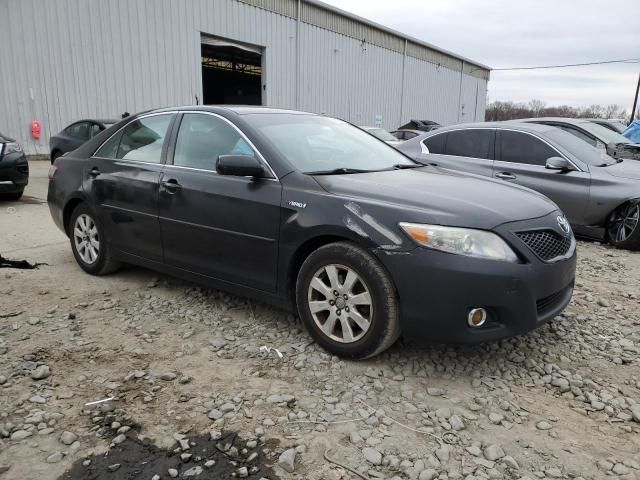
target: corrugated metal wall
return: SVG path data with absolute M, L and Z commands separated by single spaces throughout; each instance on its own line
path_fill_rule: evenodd
M 461 60 L 454 59 L 436 64 L 410 56 L 406 57 L 403 95 L 403 54 L 398 52 L 397 41 L 382 31 L 374 44 L 328 30 L 335 21 L 330 15 L 313 14 L 317 6 L 309 5 L 305 14 L 309 23 L 300 21 L 300 43 L 296 47 L 297 5 L 296 0 L 251 0 L 256 6 L 234 0 L 0 0 L 0 132 L 17 138 L 29 153 L 48 153 L 48 137 L 76 119 L 90 117 L 119 117 L 125 110 L 132 113 L 157 107 L 195 103 L 202 95 L 200 59 L 200 34 L 204 33 L 264 47 L 263 100 L 266 105 L 300 109 L 337 116 L 359 124 L 374 124 L 377 116 L 386 128 L 395 128 L 412 117 L 428 118 L 444 123 L 483 120 L 487 81 L 468 68 L 463 75 L 453 69 Z M 43 136 L 39 141 L 30 139 L 30 124 L 33 119 L 41 120 Z M 384 42 L 393 42 L 393 49 L 380 46 Z M 347 24 L 335 28 L 355 28 Z M 300 64 L 295 61 L 298 48 Z

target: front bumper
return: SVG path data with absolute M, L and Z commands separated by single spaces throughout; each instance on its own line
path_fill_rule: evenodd
M 523 263 L 513 263 L 454 255 L 420 247 L 410 252 L 400 253 L 379 252 L 379 257 L 391 274 L 396 286 L 400 300 L 402 328 L 405 339 L 442 343 L 479 343 L 518 335 L 533 330 L 561 313 L 570 301 L 572 296 L 576 264 L 575 239 L 569 252 L 564 258 L 553 263 L 546 263 L 538 259 L 512 232 L 551 224 L 559 213 L 555 212 L 547 218 L 501 226 L 496 230 L 522 258 Z M 470 310 L 479 307 L 486 308 L 488 315 L 487 321 L 481 328 L 468 327 L 467 317 Z
M 29 177 L 29 168 L 27 160 L 23 152 L 6 155 L 0 158 L 0 194 L 5 193 L 16 193 L 22 191 L 27 186 Z

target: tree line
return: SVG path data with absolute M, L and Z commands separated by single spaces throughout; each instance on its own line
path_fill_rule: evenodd
M 535 117 L 558 117 L 581 118 L 593 118 L 624 119 L 626 124 L 629 119 L 629 115 L 626 109 L 619 105 L 612 104 L 607 106 L 593 105 L 586 107 L 575 107 L 567 105 L 555 106 L 546 106 L 545 102 L 535 99 L 525 103 L 519 103 L 508 101 L 494 101 L 486 106 L 485 121 L 499 121 Z M 635 118 L 639 118 L 637 114 Z

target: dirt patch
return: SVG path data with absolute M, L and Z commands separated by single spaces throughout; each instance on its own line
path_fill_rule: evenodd
M 76 461 L 69 471 L 65 472 L 58 480 L 127 480 L 161 478 L 168 478 L 173 474 L 177 478 L 196 478 L 200 480 L 217 480 L 237 477 L 250 479 L 265 477 L 274 480 L 278 478 L 269 466 L 265 465 L 264 445 L 249 450 L 235 432 L 227 432 L 216 439 L 217 435 L 210 434 L 184 438 L 177 442 L 178 448 L 166 450 L 145 442 L 143 437 L 132 435 L 122 442 L 112 447 L 107 453 Z
M 25 260 L 13 260 L 5 258 L 0 254 L 0 268 L 28 269 L 34 269 L 41 265 L 45 265 L 42 263 L 38 263 L 32 264 Z

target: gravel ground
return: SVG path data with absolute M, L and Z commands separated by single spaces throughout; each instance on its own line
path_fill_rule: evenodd
M 514 339 L 474 347 L 415 346 L 400 342 L 380 357 L 364 362 L 346 362 L 322 352 L 294 317 L 272 307 L 189 284 L 142 269 L 130 268 L 103 278 L 87 276 L 75 264 L 67 241 L 52 225 L 44 199 L 46 165 L 32 165 L 32 182 L 24 202 L 0 203 L 0 255 L 48 264 L 34 270 L 0 269 L 0 479 L 250 478 L 285 479 L 504 479 L 609 478 L 640 479 L 640 255 L 589 242 L 579 242 L 578 278 L 574 299 L 564 314 L 534 333 Z M 112 400 L 90 406 L 86 403 L 108 398 Z

